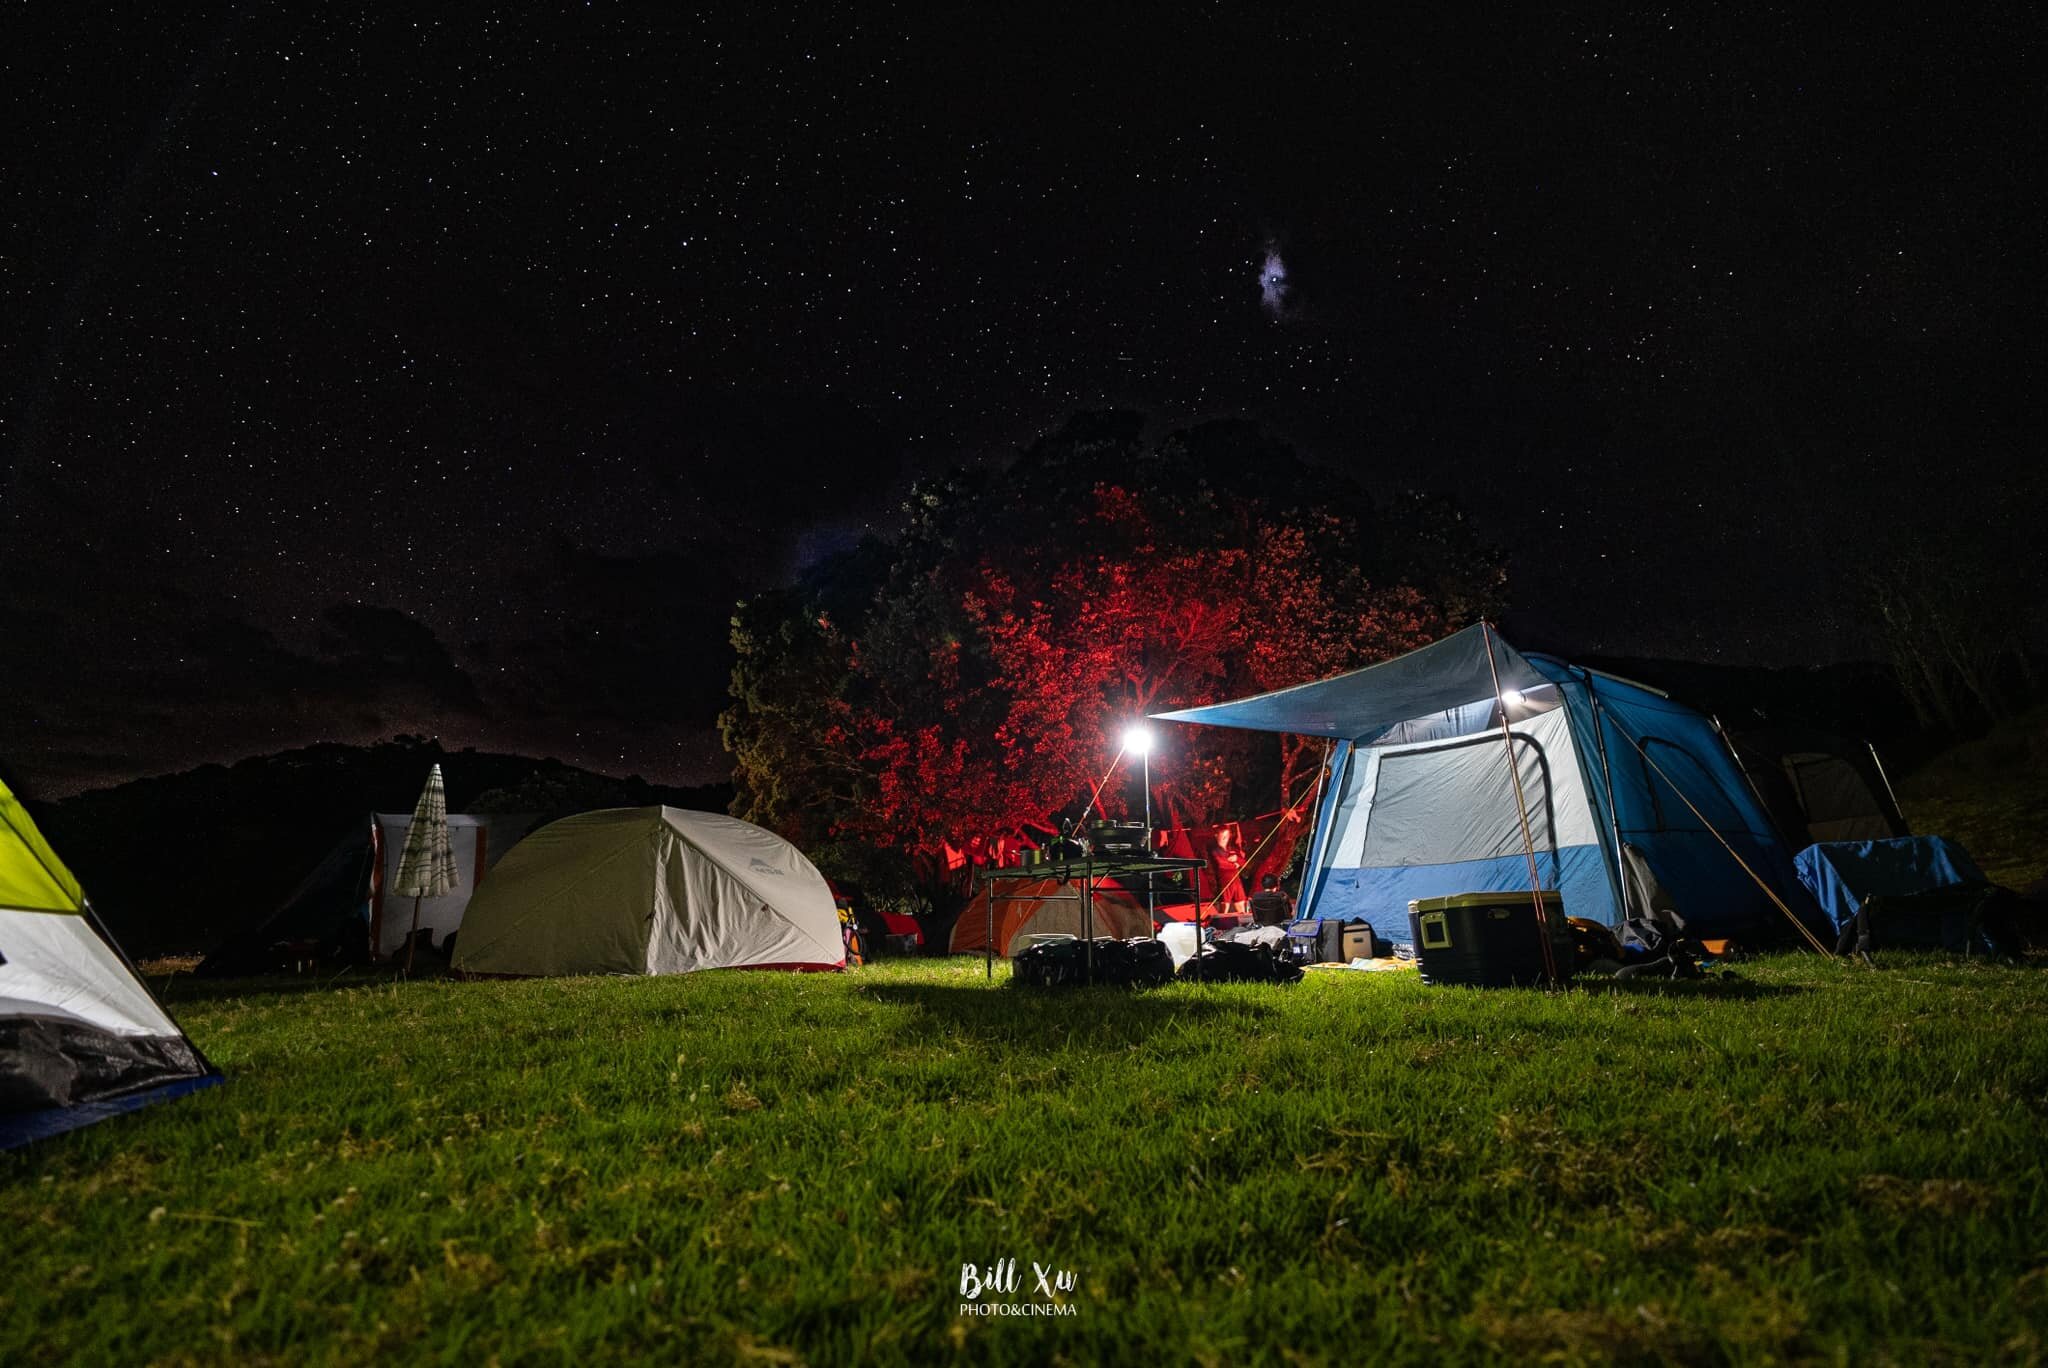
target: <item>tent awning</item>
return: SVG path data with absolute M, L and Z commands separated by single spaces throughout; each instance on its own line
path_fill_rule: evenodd
M 1157 720 L 1356 740 L 1395 725 L 1492 698 L 1496 689 L 1488 658 L 1489 637 L 1501 690 L 1533 690 L 1552 682 L 1482 622 L 1402 656 L 1335 677 L 1233 701 L 1152 715 Z

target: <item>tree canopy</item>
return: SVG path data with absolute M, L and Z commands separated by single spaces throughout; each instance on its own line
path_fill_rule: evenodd
M 1448 501 L 1408 495 L 1378 499 L 1245 423 L 1213 423 L 1148 441 L 1138 414 L 1083 413 L 1000 469 L 960 472 L 915 486 L 894 542 L 871 541 L 810 571 L 795 586 L 742 603 L 733 620 L 733 700 L 720 722 L 735 763 L 734 813 L 784 832 L 836 873 L 893 893 L 913 894 L 912 861 L 1043 839 L 1101 789 L 1096 808 L 1114 816 L 1143 801 L 1136 775 L 1120 771 L 1104 784 L 1126 726 L 1147 714 L 1306 682 L 1402 653 L 1498 608 L 1506 585 L 1503 563 Z M 1172 727 L 1151 761 L 1155 811 L 1176 824 L 1196 825 L 1304 804 L 1320 772 L 1322 742 Z

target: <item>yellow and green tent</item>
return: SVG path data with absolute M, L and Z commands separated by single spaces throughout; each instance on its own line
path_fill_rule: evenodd
M 14 793 L 0 782 L 0 1148 L 14 1147 L 219 1082 L 221 1077 L 159 1004 L 99 922 L 77 880 L 49 845 Z

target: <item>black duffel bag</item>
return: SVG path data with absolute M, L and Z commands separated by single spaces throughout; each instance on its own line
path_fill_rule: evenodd
M 1271 947 L 1233 942 L 1211 942 L 1200 947 L 1199 952 L 1181 964 L 1177 976 L 1184 981 L 1294 983 L 1304 976 L 1303 968 L 1283 952 Z
M 1128 940 L 1098 938 L 1092 945 L 1094 983 L 1105 985 L 1129 987 L 1157 986 L 1173 980 L 1172 954 L 1163 942 L 1141 937 Z M 1068 987 L 1088 983 L 1091 945 L 1078 939 L 1043 943 L 1024 949 L 1013 958 L 1012 983 L 1028 987 Z

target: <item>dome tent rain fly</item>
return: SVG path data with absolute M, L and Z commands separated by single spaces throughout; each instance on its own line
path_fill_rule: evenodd
M 527 836 L 503 858 L 469 904 L 452 962 L 459 972 L 508 975 L 671 974 L 718 968 L 842 969 L 846 953 L 834 898 L 824 878 L 799 850 L 771 832 L 730 816 L 665 807 L 590 811 L 552 823 Z

